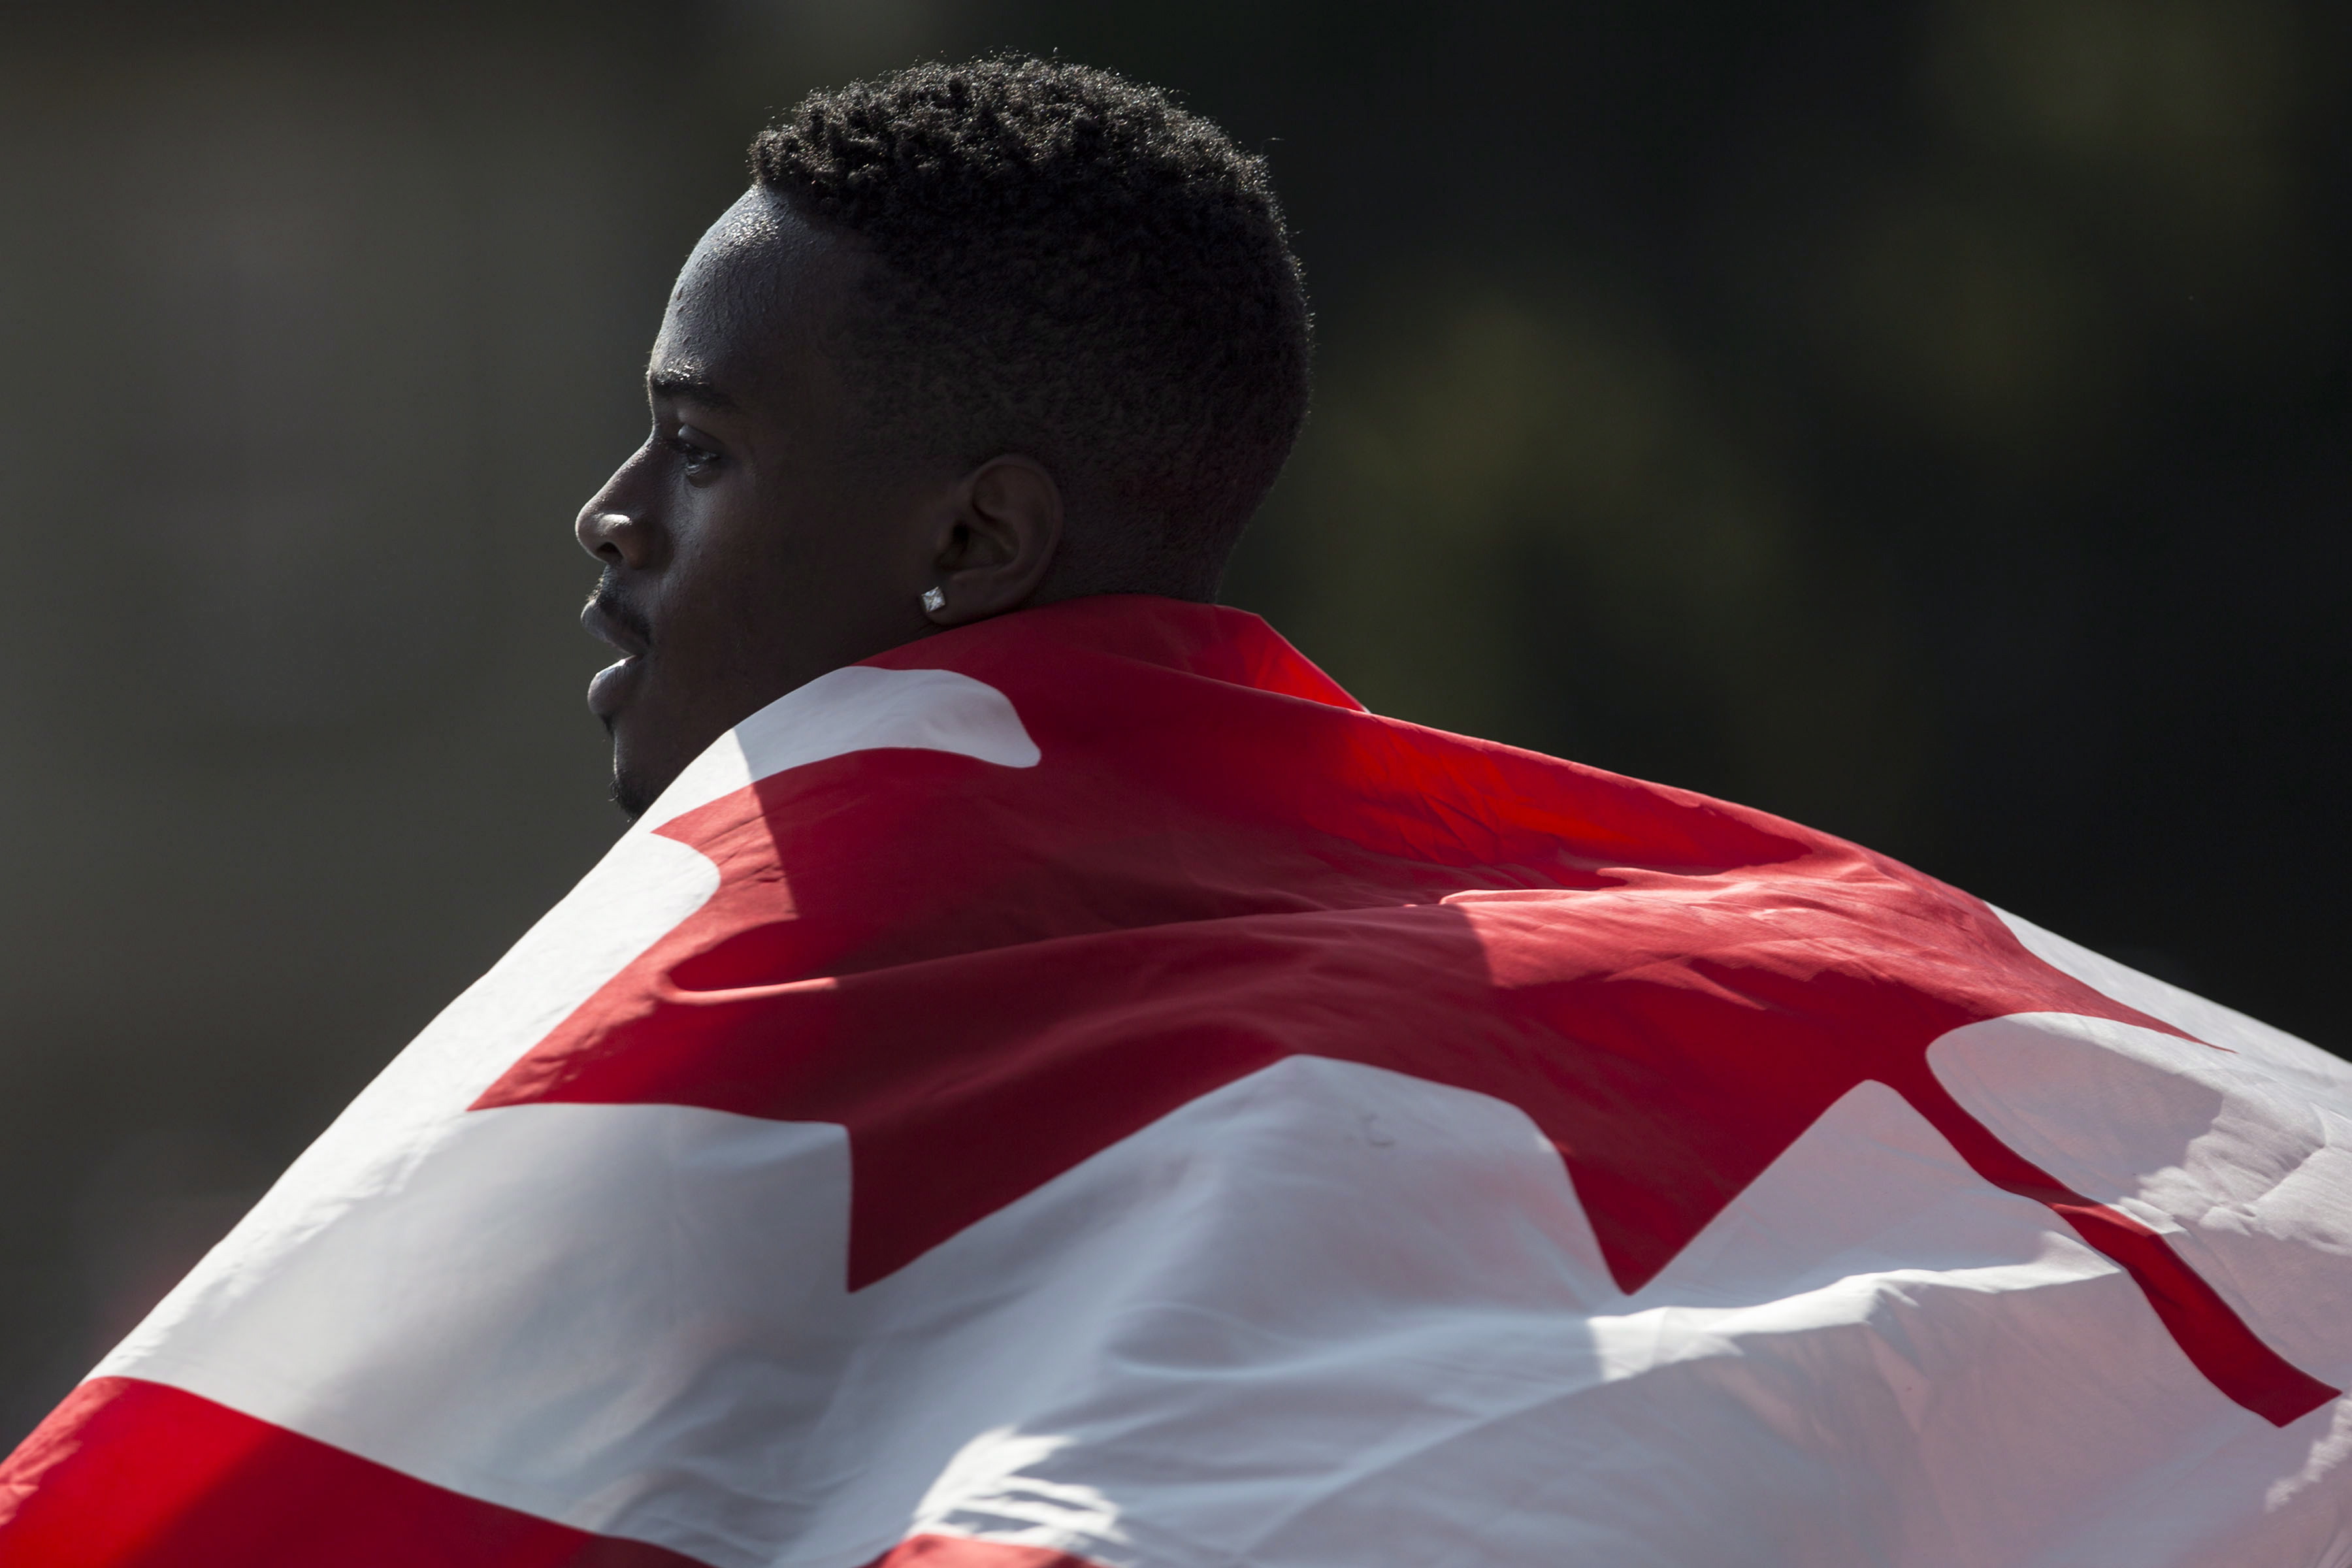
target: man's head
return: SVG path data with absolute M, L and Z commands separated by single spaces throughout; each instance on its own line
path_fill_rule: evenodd
M 631 657 L 597 677 L 590 700 L 615 738 L 615 797 L 633 816 L 721 731 L 806 679 L 941 628 L 1057 599 L 1110 591 L 1212 598 L 1227 555 L 1285 459 L 1306 409 L 1308 325 L 1298 274 L 1263 163 L 1155 91 L 1097 69 L 998 57 L 958 67 L 925 66 L 809 98 L 752 144 L 753 186 L 706 235 L 677 279 L 648 369 L 654 432 L 581 513 L 579 537 L 606 568 L 586 624 Z

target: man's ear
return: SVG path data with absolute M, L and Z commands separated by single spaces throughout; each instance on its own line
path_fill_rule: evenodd
M 965 475 L 950 499 L 950 512 L 940 531 L 931 567 L 935 576 L 922 597 L 926 615 L 936 626 L 960 626 L 1019 608 L 1033 597 L 1052 566 L 1059 548 L 1064 522 L 1064 500 L 1051 474 L 1033 458 L 1010 454 L 991 458 Z

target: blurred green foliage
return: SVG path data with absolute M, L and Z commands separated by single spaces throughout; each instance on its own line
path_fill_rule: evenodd
M 1804 511 L 1764 454 L 1750 452 L 1696 378 L 1639 317 L 1549 284 L 1516 295 L 1478 279 L 1403 288 L 1381 317 L 1378 358 L 1360 368 L 1336 352 L 1318 413 L 1234 590 L 1261 593 L 1281 624 L 1375 710 L 1664 779 L 1731 779 L 1835 816 L 1853 831 L 1894 832 L 1911 796 L 1914 759 L 1883 589 L 1866 564 L 1809 563 Z

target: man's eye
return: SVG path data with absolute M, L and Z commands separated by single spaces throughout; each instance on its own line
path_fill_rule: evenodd
M 662 437 L 665 445 L 682 458 L 690 468 L 707 467 L 719 459 L 719 453 L 698 444 L 683 434 L 672 433 Z

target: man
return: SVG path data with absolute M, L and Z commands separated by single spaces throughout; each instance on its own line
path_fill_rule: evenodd
M 1076 66 L 999 58 L 816 96 L 753 146 L 755 182 L 687 263 L 651 358 L 653 431 L 579 520 L 604 574 L 586 622 L 626 656 L 593 683 L 632 831 L 572 896 L 398 1059 L 227 1241 L 10 1461 L 0 1562 L 51 1563 L 591 1563 L 1048 1565 L 2325 1563 L 2348 1547 L 2352 1071 L 2305 1045 L 2107 962 L 1869 852 L 1755 812 L 1369 715 L 1259 622 L 1211 603 L 1223 557 L 1287 452 L 1306 403 L 1307 312 L 1265 168 L 1157 93 Z
M 940 630 L 1083 595 L 1131 593 L 1212 602 L 1227 555 L 1288 452 L 1307 406 L 1307 318 L 1298 274 L 1265 170 L 1206 122 L 1103 74 L 1036 63 L 918 71 L 811 103 L 753 144 L 754 185 L 707 235 L 680 276 L 648 370 L 654 435 L 581 515 L 580 539 L 607 569 L 587 625 L 630 657 L 598 679 L 590 700 L 615 738 L 614 796 L 633 817 L 721 732 L 802 682 Z M 996 112 L 984 119 L 968 95 L 985 90 Z

